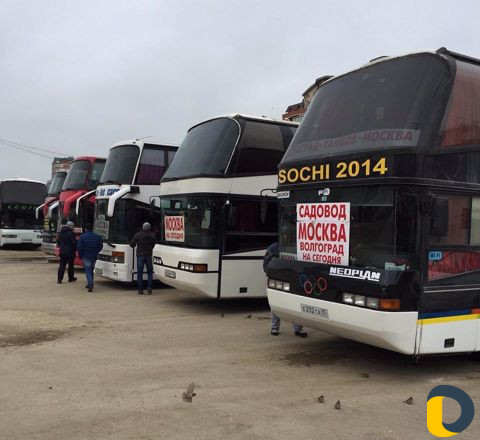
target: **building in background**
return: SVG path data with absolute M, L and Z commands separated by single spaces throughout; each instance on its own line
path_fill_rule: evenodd
M 58 172 L 62 171 L 63 172 L 67 172 L 73 160 L 73 157 L 55 157 L 52 162 L 52 177 Z
M 294 122 L 301 122 L 306 111 L 319 87 L 326 81 L 332 77 L 331 75 L 328 75 L 317 78 L 313 84 L 308 87 L 302 95 L 303 97 L 302 101 L 298 103 L 288 106 L 285 112 L 282 116 L 282 119 Z

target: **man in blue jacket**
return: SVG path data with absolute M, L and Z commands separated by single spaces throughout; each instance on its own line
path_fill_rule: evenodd
M 87 224 L 85 229 L 86 231 L 80 237 L 77 248 L 79 257 L 83 259 L 84 268 L 87 281 L 87 286 L 88 292 L 92 292 L 94 286 L 93 282 L 95 265 L 99 252 L 102 250 L 103 244 L 101 237 L 93 232 L 93 224 Z

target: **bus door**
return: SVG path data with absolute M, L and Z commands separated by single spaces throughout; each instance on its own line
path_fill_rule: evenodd
M 417 337 L 419 354 L 450 352 L 471 352 L 480 349 L 480 215 L 480 198 L 463 195 L 443 194 L 435 198 L 440 200 L 433 209 L 427 256 L 428 279 L 424 288 L 423 311 L 419 316 L 419 339 Z

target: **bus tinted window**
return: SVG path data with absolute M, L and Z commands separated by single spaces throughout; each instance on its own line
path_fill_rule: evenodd
M 452 93 L 451 103 L 445 116 L 444 127 L 442 134 L 442 147 L 447 147 L 467 145 L 476 145 L 480 144 L 480 107 L 477 102 L 480 102 L 480 66 L 466 62 L 456 61 L 457 67 Z
M 62 188 L 62 191 L 68 190 L 72 190 L 81 189 L 85 187 L 88 174 L 90 167 L 90 162 L 87 160 L 78 160 L 71 163 L 68 173 Z
M 258 199 L 254 200 L 244 199 L 240 197 L 230 197 L 230 203 L 232 206 L 232 213 L 231 218 L 227 221 L 225 241 L 225 252 L 234 252 L 266 248 L 271 244 L 277 240 L 277 208 L 276 201 L 269 201 L 266 205 L 266 211 L 262 214 L 261 201 Z
M 432 138 L 429 134 L 432 128 L 431 119 L 443 113 L 451 75 L 448 64 L 431 54 L 421 54 L 376 63 L 330 81 L 321 86 L 314 98 L 293 141 L 281 163 L 285 163 L 305 159 L 311 159 L 343 153 L 384 149 L 388 147 L 415 147 L 421 144 L 432 145 Z
M 466 196 L 448 195 L 448 230 L 446 235 L 442 236 L 431 236 L 430 243 L 436 245 L 465 245 L 469 244 L 470 220 L 471 212 L 470 210 L 471 198 Z
M 96 160 L 92 168 L 88 182 L 87 187 L 90 189 L 96 188 L 102 175 L 105 165 L 105 161 L 103 160 Z
M 281 160 L 293 137 L 296 127 L 283 126 L 275 124 L 257 122 L 247 120 L 243 132 L 241 139 L 230 168 L 230 173 L 237 175 L 242 174 L 275 173 Z
M 66 172 L 57 172 L 53 177 L 48 188 L 48 196 L 52 196 L 60 194 L 61 190 L 67 174 Z
M 167 167 L 165 160 L 165 150 L 151 147 L 144 147 L 137 172 L 136 180 L 136 184 L 143 185 L 159 185 Z
M 123 145 L 111 149 L 109 153 L 105 167 L 99 183 L 106 183 L 129 184 L 133 182 L 134 175 L 140 150 L 138 146 L 134 145 Z
M 220 118 L 214 120 L 208 121 L 191 129 L 181 144 L 170 166 L 164 176 L 165 179 L 176 179 L 194 176 L 209 175 L 217 176 L 224 174 L 236 143 L 239 135 L 239 126 L 234 120 L 227 118 Z M 191 159 L 195 156 L 195 160 Z

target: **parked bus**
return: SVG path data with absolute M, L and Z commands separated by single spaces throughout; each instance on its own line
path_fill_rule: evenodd
M 60 230 L 63 220 L 73 221 L 75 225 L 75 231 L 78 238 L 83 231 L 87 223 L 94 223 L 95 190 L 102 174 L 106 160 L 102 158 L 87 156 L 82 156 L 75 159 L 70 166 L 65 180 L 62 187 L 62 191 L 59 198 L 59 211 L 58 230 Z M 81 258 L 75 257 L 75 265 L 83 266 Z M 55 251 L 58 256 L 58 246 Z
M 156 275 L 164 283 L 182 290 L 216 298 L 247 297 L 265 297 L 265 276 L 262 269 L 262 259 L 267 247 L 277 239 L 277 213 L 276 200 L 272 191 L 276 184 L 276 172 L 278 165 L 292 138 L 298 124 L 259 117 L 242 116 L 237 114 L 208 120 L 190 128 L 160 186 L 160 202 L 163 228 L 160 243 L 155 247 L 153 261 Z
M 437 51 L 375 60 L 358 69 L 332 79 L 321 86 L 279 167 L 278 179 L 280 228 L 279 257 L 272 260 L 268 269 L 268 298 L 273 311 L 281 318 L 347 338 L 402 353 L 416 355 L 439 353 L 471 352 L 480 350 L 480 61 L 442 48 Z
M 106 278 L 126 282 L 134 282 L 137 272 L 136 251 L 129 246 L 130 241 L 135 233 L 141 229 L 144 222 L 151 223 L 153 232 L 159 235 L 161 226 L 159 210 L 150 204 L 152 196 L 157 194 L 161 179 L 172 160 L 178 147 L 176 146 L 134 140 L 118 142 L 110 150 L 106 165 L 96 192 L 95 222 L 94 229 L 104 240 L 104 245 L 96 263 L 95 273 Z
M 58 225 L 58 216 L 59 198 L 63 184 L 65 180 L 67 173 L 66 171 L 58 171 L 52 178 L 48 187 L 47 195 L 43 205 L 39 206 L 36 211 L 37 219 L 40 217 L 40 212 L 43 212 L 43 228 L 42 249 L 45 253 L 54 255 L 55 251 Z
M 41 245 L 42 239 L 42 220 L 36 218 L 36 209 L 44 200 L 46 192 L 46 185 L 40 182 L 27 179 L 5 179 L 0 182 L 0 247 L 7 245 L 32 245 L 37 247 Z

